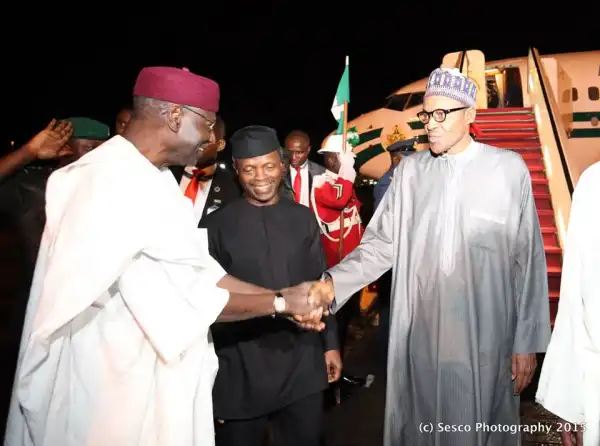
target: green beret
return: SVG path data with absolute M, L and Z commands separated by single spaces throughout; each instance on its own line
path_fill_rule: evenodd
M 79 139 L 87 139 L 104 141 L 110 138 L 110 130 L 108 126 L 96 120 L 84 117 L 72 117 L 65 120 L 72 123 L 73 133 L 72 137 Z

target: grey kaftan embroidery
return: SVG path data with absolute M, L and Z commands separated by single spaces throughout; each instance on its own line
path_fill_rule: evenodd
M 511 373 L 511 354 L 544 352 L 549 342 L 550 328 L 546 263 L 539 223 L 532 194 L 530 174 L 522 158 L 515 153 L 474 142 L 461 154 L 435 157 L 425 151 L 404 159 L 394 176 L 393 181 L 364 234 L 361 245 L 329 272 L 334 280 L 336 294 L 335 311 L 355 292 L 393 267 L 393 274 L 385 431 L 385 446 L 508 446 L 520 444 L 519 421 L 519 397 L 515 396 Z M 444 432 L 461 428 L 469 432 Z

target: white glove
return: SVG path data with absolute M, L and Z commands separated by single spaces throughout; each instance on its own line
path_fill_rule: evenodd
M 318 188 L 320 187 L 327 182 L 327 177 L 325 174 L 321 174 L 313 177 L 312 187 L 314 188 Z
M 350 152 L 346 152 L 338 155 L 340 162 L 340 168 L 338 176 L 351 182 L 354 183 L 357 175 L 355 169 L 354 170 L 355 157 L 354 153 Z

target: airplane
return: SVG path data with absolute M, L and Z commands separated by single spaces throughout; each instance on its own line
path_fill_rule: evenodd
M 531 173 L 532 189 L 543 238 L 547 267 L 551 325 L 553 325 L 558 307 L 562 268 L 562 257 L 569 218 L 573 190 L 583 170 L 600 159 L 600 51 L 554 54 L 541 57 L 533 47 L 525 57 L 486 62 L 483 52 L 475 50 L 445 54 L 440 67 L 458 68 L 478 86 L 475 126 L 470 130 L 476 140 L 520 153 Z M 362 177 L 356 186 L 373 185 L 391 166 L 391 159 L 386 148 L 398 140 L 415 139 L 417 150 L 428 150 L 428 141 L 424 126 L 416 116 L 421 111 L 428 78 L 423 78 L 401 88 L 388 96 L 385 107 L 363 114 L 347 123 L 348 134 L 358 133 L 358 144 L 354 145 L 355 167 Z M 367 288 L 360 301 L 371 305 L 373 292 Z M 325 146 L 330 135 L 322 142 Z
M 373 182 L 381 177 L 391 166 L 390 155 L 384 150 L 396 140 L 417 138 L 417 150 L 428 149 L 427 136 L 422 123 L 415 116 L 421 110 L 428 78 L 423 78 L 400 88 L 387 97 L 383 107 L 363 114 L 347 123 L 349 129 L 354 128 L 359 135 L 359 144 L 352 150 L 357 154 L 356 165 L 360 174 Z M 567 153 L 577 178 L 584 169 L 595 161 L 600 160 L 600 51 L 589 51 L 541 56 L 544 67 L 551 72 L 556 65 L 565 72 L 572 88 L 564 90 L 555 98 L 563 103 L 572 102 L 572 117 L 566 128 L 568 139 Z M 528 84 L 528 56 L 494 61 L 485 61 L 485 82 L 487 89 L 487 97 L 477 109 L 531 107 Z M 452 53 L 445 56 L 441 66 L 453 64 L 447 60 L 457 60 L 461 53 Z M 556 80 L 550 84 L 555 88 L 561 82 Z M 333 132 L 322 141 L 324 145 Z

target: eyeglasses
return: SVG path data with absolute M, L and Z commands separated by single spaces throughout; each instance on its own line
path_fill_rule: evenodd
M 211 120 L 204 115 L 184 105 L 181 105 L 181 107 L 201 117 L 208 123 L 208 127 L 211 132 L 213 130 L 216 123 L 216 121 Z
M 458 107 L 460 108 L 448 109 L 438 109 L 428 112 L 424 110 L 416 115 L 423 124 L 427 124 L 432 116 L 436 122 L 440 123 L 445 121 L 448 114 L 462 110 L 470 108 L 468 107 Z

